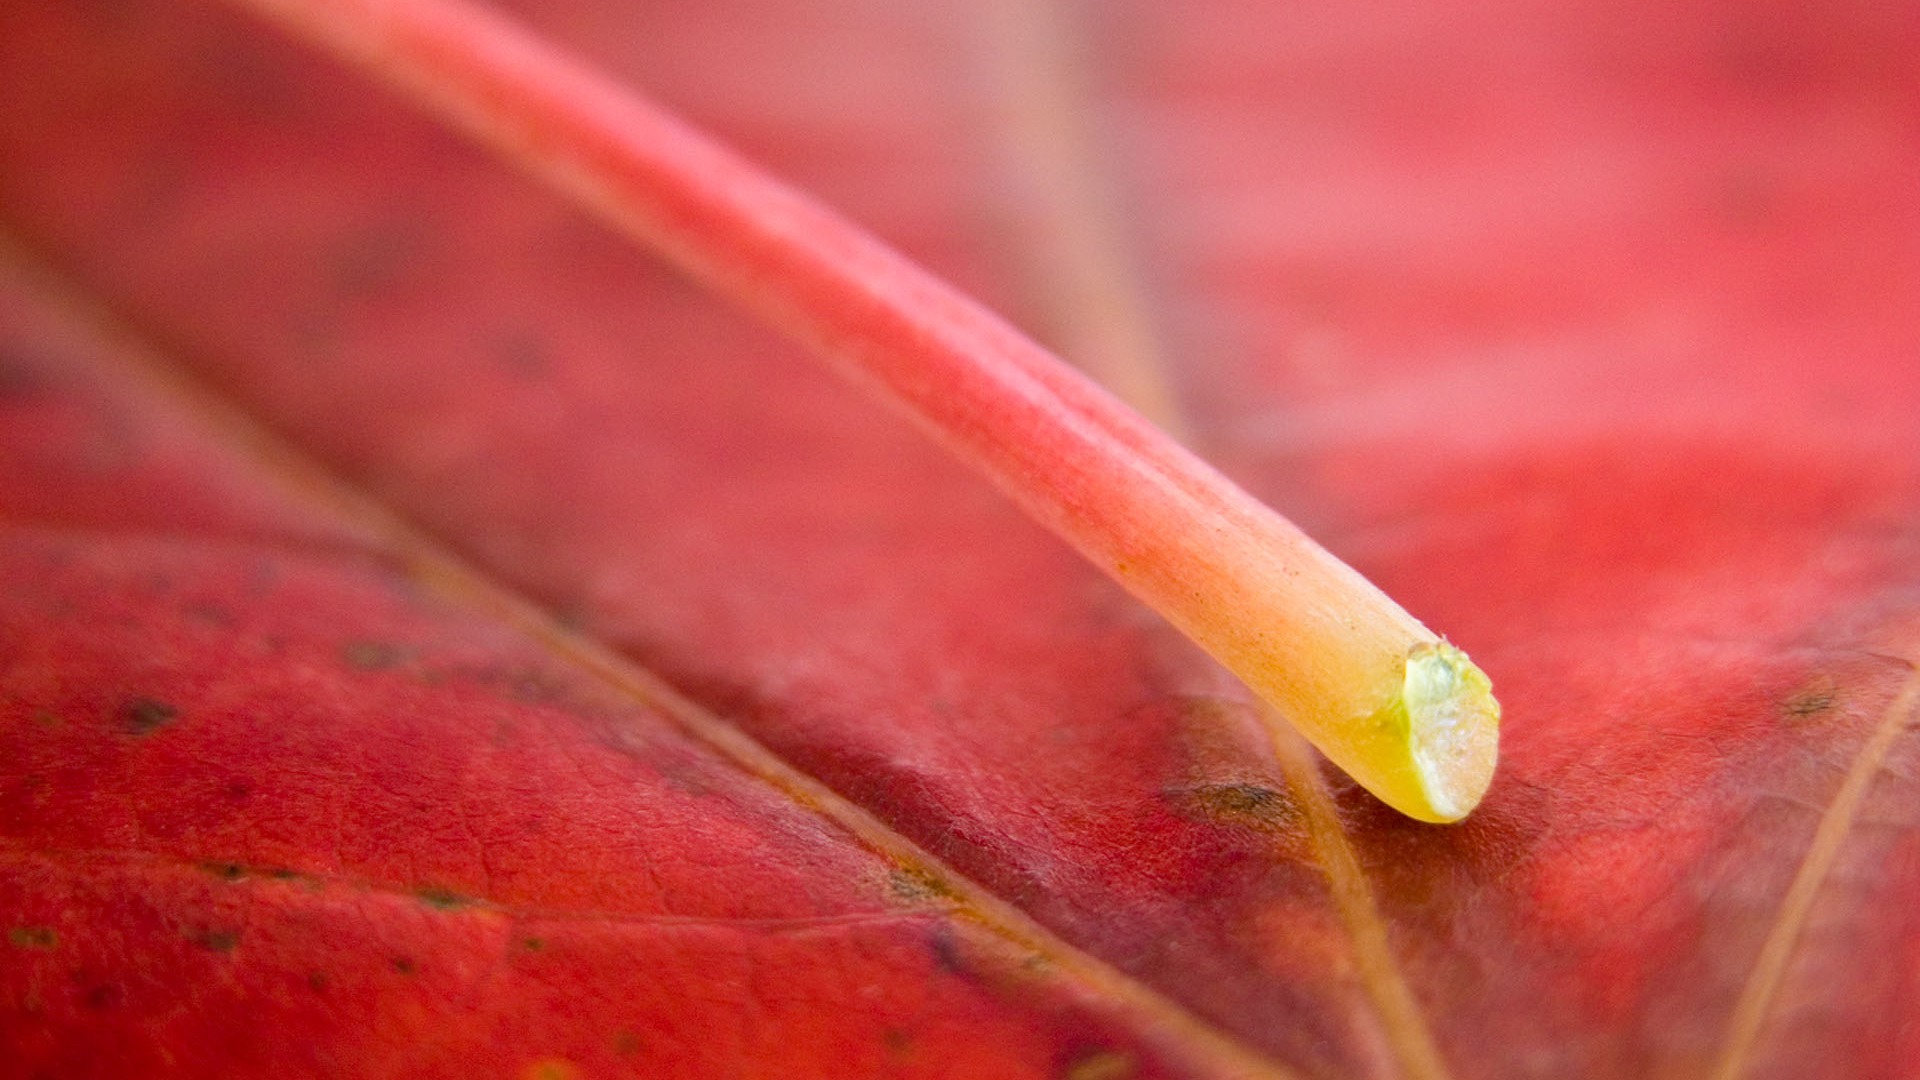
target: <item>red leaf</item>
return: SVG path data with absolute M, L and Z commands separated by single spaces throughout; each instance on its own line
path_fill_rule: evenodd
M 1084 35 L 1131 227 L 1193 434 L 1213 458 L 1470 651 L 1494 674 L 1509 712 L 1502 772 L 1477 816 L 1446 830 L 1407 823 L 1346 786 L 1276 764 L 1236 688 L 982 485 L 774 340 L 367 85 L 244 21 L 175 4 L 11 4 L 0 18 L 0 214 L 68 285 L 59 296 L 9 270 L 1 386 L 0 911 L 9 922 L 0 1029 L 33 1071 L 117 1075 L 172 1066 L 199 1073 L 1156 1074 L 1899 1077 L 1920 1074 L 1913 663 L 1920 596 L 1920 307 L 1920 114 L 1913 15 L 1807 7 L 1341 9 L 1309 17 L 1256 4 L 1102 6 Z M 1017 283 L 1032 254 L 995 201 L 1029 180 L 987 70 L 1009 48 L 969 9 L 887 3 L 809 11 L 714 4 L 569 6 L 525 13 L 1033 326 L 1057 325 L 1074 301 Z M 73 289 L 114 311 L 146 345 L 103 339 Z

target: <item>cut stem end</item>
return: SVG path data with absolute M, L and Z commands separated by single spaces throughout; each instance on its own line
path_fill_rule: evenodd
M 1490 784 L 1497 764 L 1500 706 L 1492 695 L 1490 680 L 1462 651 L 1443 641 L 1417 646 L 1407 658 L 1401 698 L 1406 715 L 1408 747 L 1426 806 L 1407 810 L 1424 821 L 1451 822 L 1463 818 L 1477 806 Z

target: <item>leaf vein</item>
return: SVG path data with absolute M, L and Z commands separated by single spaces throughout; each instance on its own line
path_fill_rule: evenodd
M 384 547 L 417 584 L 513 629 L 552 656 L 651 710 L 757 781 L 779 792 L 890 865 L 938 882 L 951 903 L 949 914 L 1045 961 L 1055 972 L 1089 990 L 1148 1043 L 1158 1043 L 1197 1066 L 1224 1076 L 1289 1080 L 1296 1074 L 1170 998 L 1054 934 L 1012 903 L 959 873 L 859 805 L 777 755 L 734 725 L 678 692 L 660 677 L 595 639 L 587 638 L 528 598 L 495 581 L 456 553 L 253 418 L 235 403 L 96 304 L 88 302 L 13 235 L 0 230 L 0 270 L 11 270 L 40 300 L 94 333 L 93 359 L 203 431 L 284 488 Z
M 1807 851 L 1791 883 L 1731 1013 L 1718 1057 L 1709 1075 L 1712 1080 L 1735 1080 L 1746 1072 L 1754 1058 L 1764 1026 L 1796 950 L 1807 929 L 1817 897 L 1833 871 L 1839 852 L 1857 822 L 1866 793 L 1880 772 L 1894 743 L 1913 723 L 1920 708 L 1920 674 L 1910 675 L 1854 758 L 1846 776 L 1822 816 Z

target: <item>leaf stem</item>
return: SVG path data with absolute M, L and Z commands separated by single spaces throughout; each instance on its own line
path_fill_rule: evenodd
M 1387 803 L 1422 821 L 1456 821 L 1478 804 L 1497 757 L 1498 710 L 1485 675 L 1357 573 L 1103 390 L 988 311 L 860 229 L 721 146 L 668 112 L 500 16 L 463 0 L 235 0 L 391 83 L 420 104 L 782 331 L 804 342 L 832 368 L 891 402 L 1247 682 L 1343 769 Z

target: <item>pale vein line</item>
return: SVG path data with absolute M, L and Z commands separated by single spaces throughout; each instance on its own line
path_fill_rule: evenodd
M 991 0 L 980 9 L 988 24 L 997 134 L 1005 145 L 1021 234 L 1020 251 L 1037 295 L 1045 301 L 1041 339 L 1170 434 L 1183 438 L 1187 425 L 1165 363 L 1148 305 L 1127 244 L 1116 194 L 1105 181 L 1084 73 L 1075 64 L 1067 43 L 1077 37 L 1056 4 L 1045 0 Z
M 1314 750 L 1276 710 L 1262 702 L 1257 707 L 1267 728 L 1287 782 L 1301 802 L 1309 833 L 1352 947 L 1361 982 L 1380 1019 L 1385 1036 L 1404 1075 L 1415 1080 L 1445 1080 L 1449 1074 L 1420 1007 L 1400 971 L 1370 885 L 1339 818 L 1337 808 L 1318 767 Z
M 1002 117 L 1023 194 L 1030 202 L 1030 256 L 1044 271 L 1042 294 L 1057 329 L 1061 353 L 1155 422 L 1177 434 L 1189 430 L 1138 279 L 1132 272 L 1113 194 L 1106 184 L 1088 119 L 1092 101 L 1066 47 L 1073 38 L 1058 0 L 997 0 L 987 5 L 1000 83 Z M 1412 1080 L 1446 1080 L 1449 1074 L 1421 1008 L 1398 967 L 1384 919 L 1309 746 L 1287 721 L 1263 703 L 1258 707 L 1288 783 L 1303 806 L 1311 842 L 1353 951 L 1360 982 L 1402 1074 Z
M 274 482 L 378 542 L 375 552 L 394 559 L 420 584 L 505 624 L 572 665 L 654 712 L 893 866 L 936 883 L 952 917 L 979 927 L 1103 997 L 1142 1044 L 1218 1076 L 1256 1080 L 1295 1080 L 1296 1074 L 1158 992 L 1054 934 L 1016 906 L 953 869 L 870 812 L 788 762 L 730 723 L 598 640 L 576 633 L 538 604 L 489 578 L 435 539 L 270 431 L 230 400 L 62 282 L 16 238 L 0 230 L 0 270 L 12 270 L 18 285 L 74 323 L 92 330 L 90 360 L 169 405 Z
M 1860 806 L 1897 738 L 1908 729 L 1920 700 L 1920 672 L 1910 676 L 1856 756 L 1838 792 L 1825 811 L 1731 1015 L 1719 1058 L 1710 1074 L 1711 1080 L 1735 1080 L 1747 1070 L 1772 1006 L 1820 892 L 1857 817 Z

